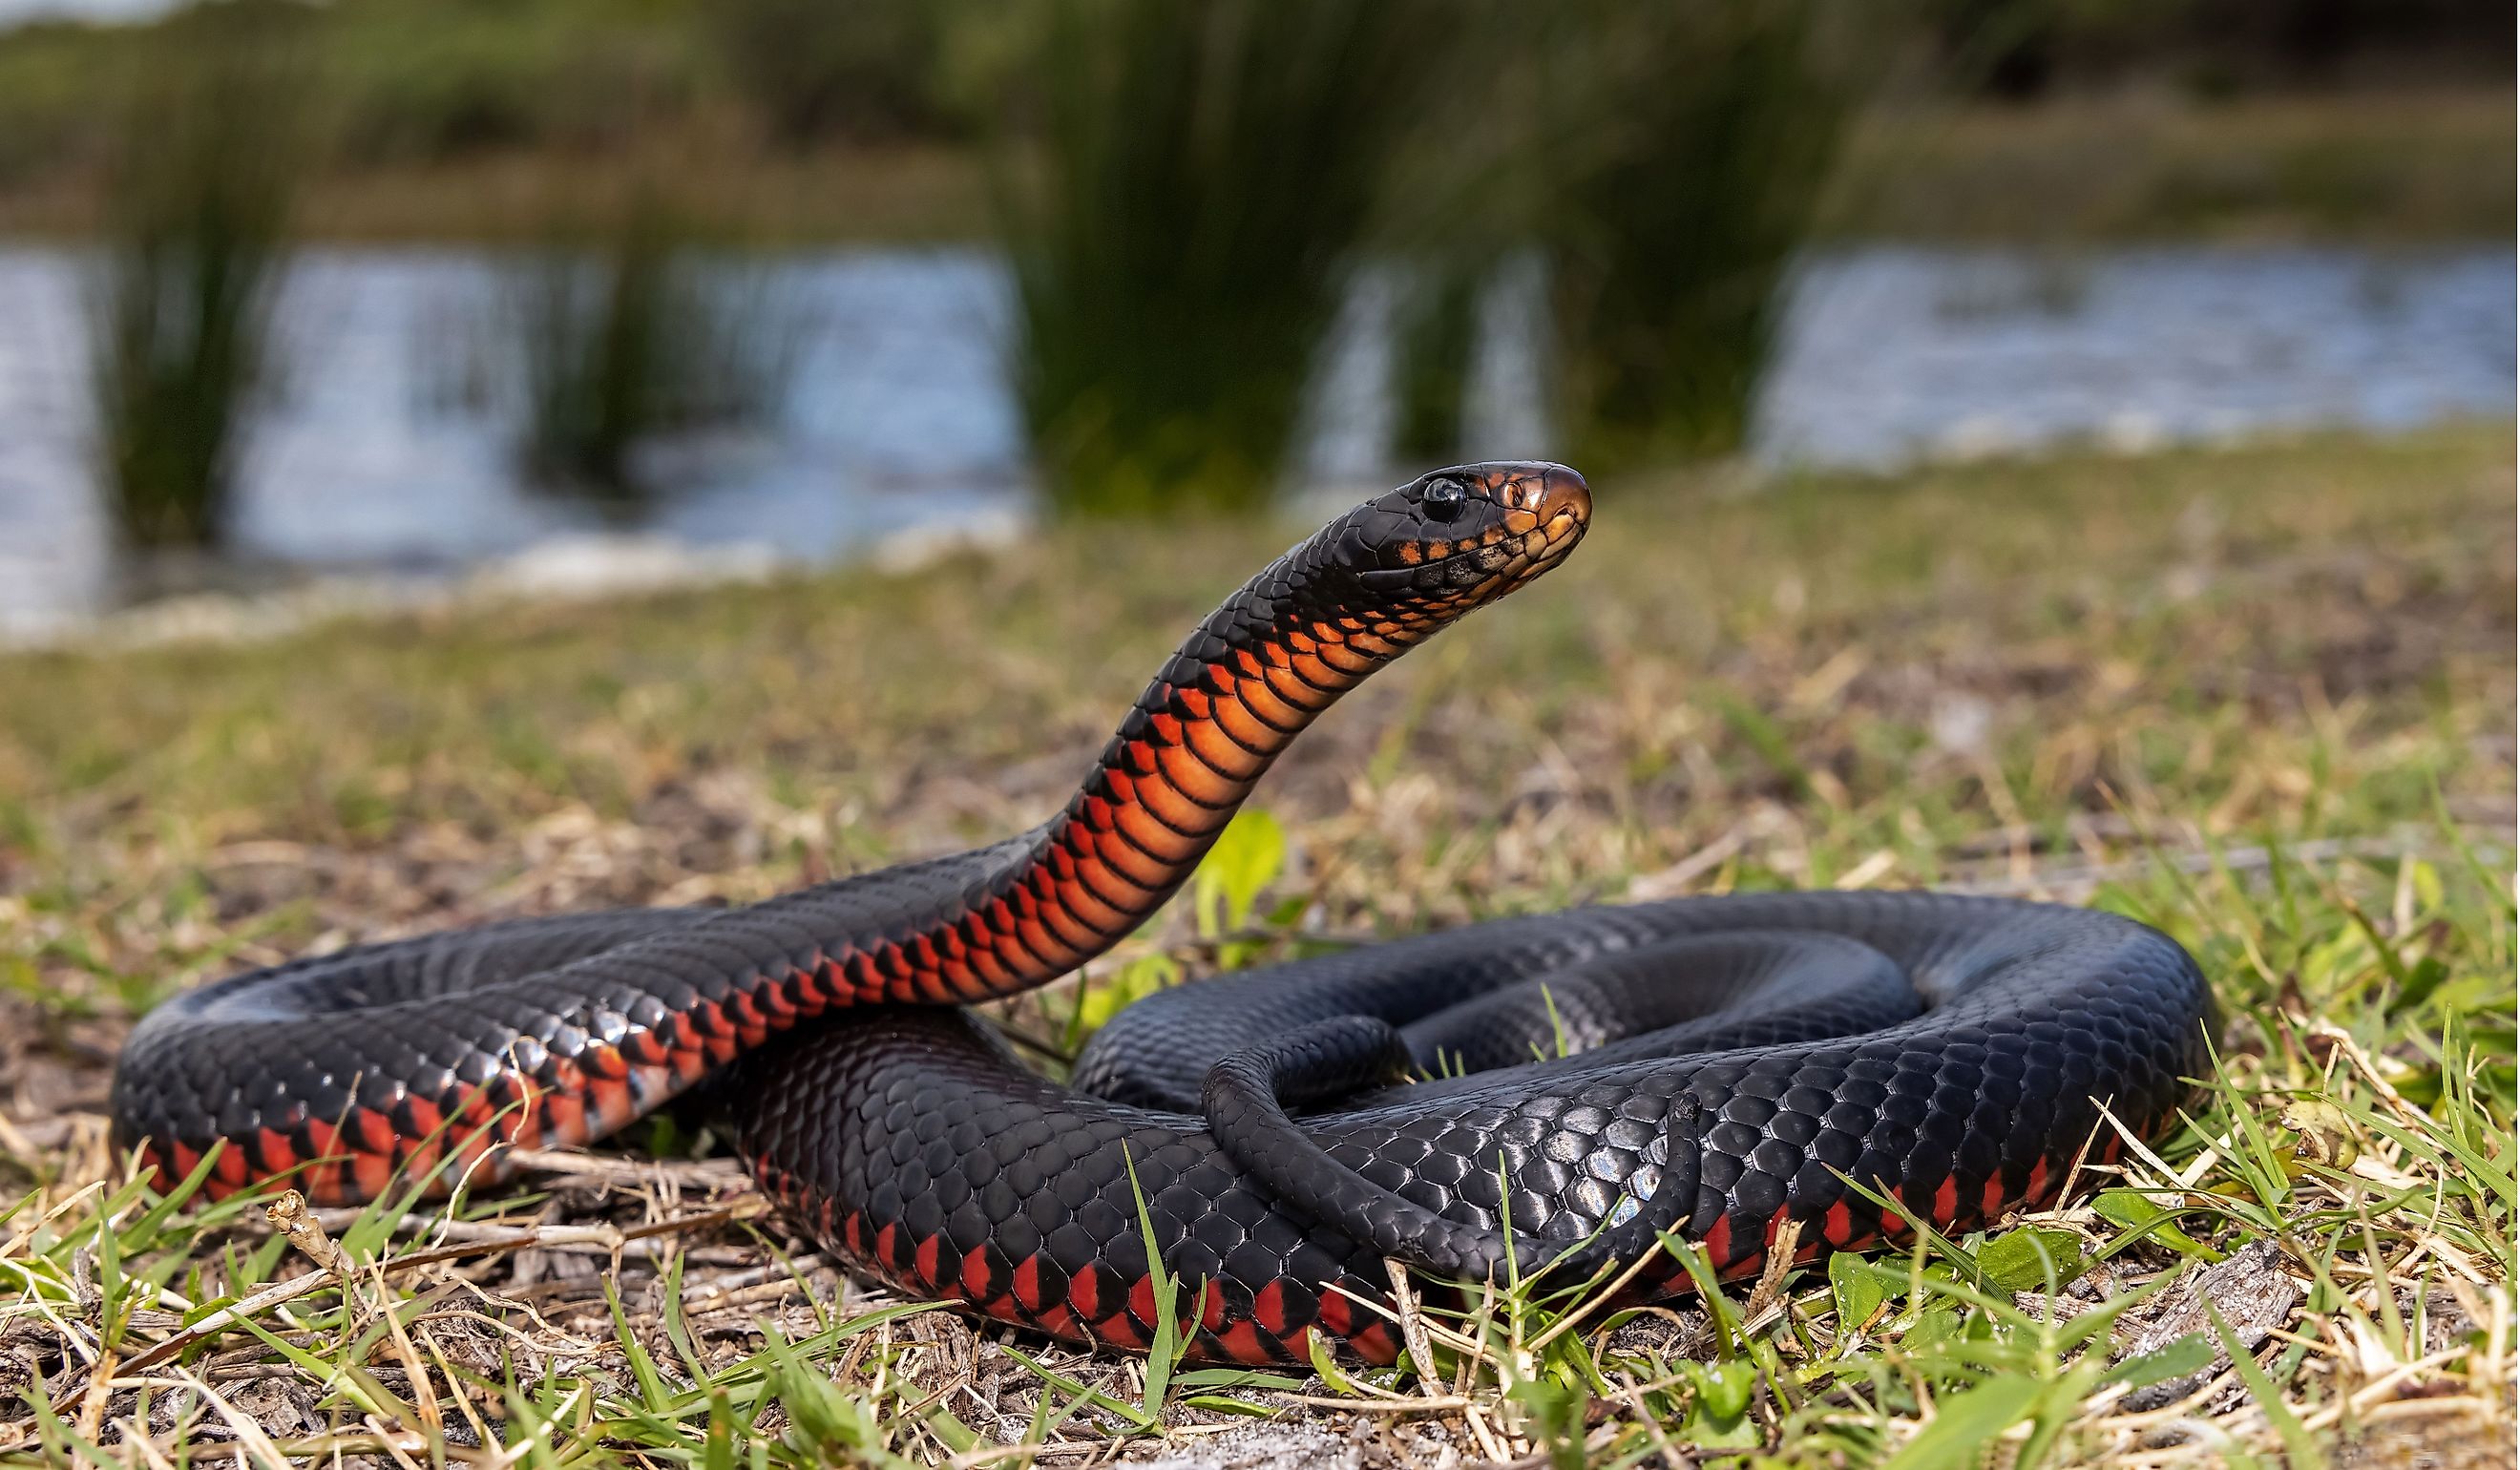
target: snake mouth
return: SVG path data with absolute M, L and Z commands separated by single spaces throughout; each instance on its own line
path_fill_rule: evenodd
M 1479 492 L 1500 513 L 1477 537 L 1448 546 L 1439 541 L 1424 549 L 1420 571 L 1433 571 L 1457 592 L 1447 604 L 1463 610 L 1493 601 L 1553 568 L 1573 551 L 1588 530 L 1593 507 L 1589 484 L 1575 470 L 1552 463 L 1490 467 L 1479 477 Z

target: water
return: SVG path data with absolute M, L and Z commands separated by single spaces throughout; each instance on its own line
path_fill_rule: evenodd
M 2014 452 L 2080 439 L 2127 449 L 2329 423 L 2392 430 L 2450 416 L 2509 414 L 2515 389 L 2513 254 L 2505 247 L 2387 255 L 2340 249 L 2142 249 L 2050 259 L 2008 253 L 1872 247 L 1817 259 L 1795 279 L 1773 371 L 1754 412 L 1753 452 L 1766 462 L 1886 468 L 1919 458 Z M 847 252 L 779 265 L 761 286 L 795 355 L 792 375 L 765 428 L 663 447 L 686 489 L 655 511 L 649 528 L 697 547 L 761 546 L 788 557 L 826 559 L 898 534 L 1022 514 L 1026 469 L 1020 422 L 1004 384 L 999 344 L 1009 314 L 1005 275 L 985 252 Z M 292 274 L 277 316 L 285 372 L 246 436 L 231 536 L 245 556 L 311 567 L 458 568 L 594 527 L 585 510 L 522 490 L 512 468 L 517 422 L 477 388 L 485 331 L 503 303 L 496 259 L 472 251 L 314 251 Z M 93 612 L 112 600 L 111 533 L 90 469 L 83 266 L 69 251 L 0 248 L 0 629 L 40 628 Z M 1298 464 L 1307 482 L 1363 485 L 1386 474 L 1389 281 L 1369 275 L 1354 294 L 1321 378 Z M 1486 343 L 1471 378 L 1467 452 L 1480 457 L 1547 455 L 1552 444 L 1540 398 L 1541 280 L 1527 265 L 1501 282 L 1484 310 Z
M 2506 249 L 2388 255 L 2330 249 L 2143 249 L 2046 260 L 2016 254 L 1874 248 L 1822 261 L 1802 275 L 1753 427 L 1763 459 L 1883 468 L 1920 457 L 1972 457 L 2084 438 L 2127 450 L 2332 424 L 2392 431 L 2452 416 L 2509 415 L 2514 396 L 2514 258 Z

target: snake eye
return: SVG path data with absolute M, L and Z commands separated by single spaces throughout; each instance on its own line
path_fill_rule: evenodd
M 1437 520 L 1448 521 L 1456 517 L 1466 499 L 1466 490 L 1459 480 L 1449 477 L 1442 477 L 1429 481 L 1421 495 L 1421 502 L 1429 517 Z

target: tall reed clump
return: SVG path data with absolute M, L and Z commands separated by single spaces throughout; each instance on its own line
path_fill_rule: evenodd
M 1480 296 L 1486 274 L 1460 262 L 1439 258 L 1420 264 L 1400 292 L 1395 313 L 1394 392 L 1394 448 L 1405 466 L 1433 468 L 1461 457 L 1468 383 L 1477 342 Z
M 1481 343 L 1484 308 L 1515 258 L 1548 233 L 1549 188 L 1534 142 L 1535 46 L 1549 36 L 1545 14 L 1518 0 L 1446 0 L 1442 32 L 1429 38 L 1428 65 L 1443 82 L 1414 113 L 1383 186 L 1375 249 L 1397 264 L 1392 305 L 1393 448 L 1403 468 L 1425 468 L 1464 458 L 1466 400 Z
M 230 0 L 191 8 L 163 22 L 136 65 L 110 169 L 106 231 L 92 299 L 92 379 L 101 468 L 126 540 L 137 549 L 207 548 L 221 535 L 245 416 L 274 372 L 270 312 L 289 249 L 288 229 L 304 139 L 307 82 L 303 54 L 311 13 L 284 0 Z
M 1756 382 L 1770 353 L 1784 277 L 1810 226 L 1857 99 L 1857 18 L 1827 0 L 1566 0 L 1550 8 L 1539 135 L 1555 200 L 1548 214 L 1561 416 L 1569 452 L 1590 469 L 1729 451 L 1741 442 Z
M 1298 418 L 1303 391 L 1371 215 L 1389 143 L 1412 102 L 1434 7 L 1419 0 L 1045 0 L 1035 65 L 1026 74 L 1037 124 L 999 158 L 998 214 L 1014 272 L 1016 322 L 1012 374 L 1053 507 L 1069 513 L 1126 514 L 1257 510 L 1272 490 Z
M 756 424 L 775 414 L 791 374 L 793 337 L 772 307 L 768 284 L 756 269 L 705 259 L 687 218 L 652 185 L 636 189 L 593 237 L 567 238 L 518 261 L 511 273 L 502 313 L 521 397 L 520 468 L 536 487 L 587 501 L 609 518 L 631 517 L 667 487 L 641 463 L 640 451 L 664 434 Z

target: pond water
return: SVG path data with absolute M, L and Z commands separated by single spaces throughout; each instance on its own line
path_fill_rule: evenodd
M 1797 275 L 1754 416 L 1753 454 L 1768 463 L 1888 468 L 1919 458 L 2016 452 L 2076 439 L 2128 449 L 2328 423 L 2393 429 L 2446 417 L 2509 414 L 2514 395 L 2514 255 L 2504 246 L 2388 255 L 2341 249 L 2143 249 L 2057 256 L 1870 246 L 1819 257 Z M 1026 501 L 1023 434 L 1000 368 L 1007 281 L 983 251 L 845 251 L 781 261 L 749 278 L 790 364 L 760 425 L 658 447 L 655 459 L 679 486 L 642 524 L 678 545 L 762 547 L 783 557 L 828 559 L 890 537 L 1020 519 Z M 276 316 L 283 373 L 253 416 L 242 450 L 230 539 L 247 557 L 304 566 L 430 571 L 462 567 L 598 527 L 585 508 L 523 489 L 514 467 L 517 419 L 479 386 L 481 344 L 512 299 L 499 259 L 476 251 L 326 250 L 310 253 L 291 275 Z M 92 467 L 85 261 L 61 249 L 0 248 L 0 630 L 30 631 L 90 615 L 112 596 L 110 529 Z M 1296 476 L 1310 486 L 1367 486 L 1387 476 L 1389 281 L 1370 276 L 1356 289 L 1321 377 Z M 1467 457 L 1545 456 L 1552 447 L 1541 392 L 1538 273 L 1523 268 L 1491 290 L 1467 405 Z

